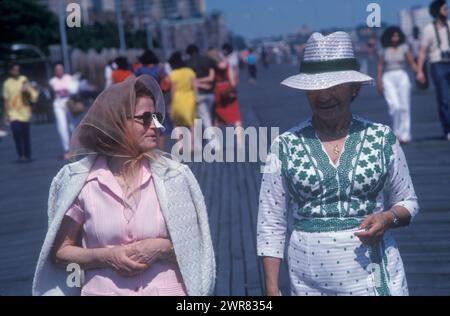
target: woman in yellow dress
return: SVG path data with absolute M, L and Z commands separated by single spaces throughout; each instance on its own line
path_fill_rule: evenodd
M 193 150 L 193 130 L 194 120 L 196 116 L 196 96 L 197 92 L 195 81 L 196 76 L 193 70 L 187 67 L 183 60 L 180 52 L 174 52 L 168 61 L 173 71 L 169 74 L 172 85 L 171 96 L 171 104 L 170 115 L 175 128 L 176 139 L 180 140 L 181 135 L 181 131 L 179 127 L 186 127 L 190 129 L 189 140 L 191 151 Z M 178 141 L 180 151 L 183 150 L 182 142 Z M 183 140 L 184 143 L 187 140 Z

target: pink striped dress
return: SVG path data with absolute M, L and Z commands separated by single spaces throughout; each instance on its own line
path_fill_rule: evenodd
M 150 238 L 169 238 L 164 218 L 162 214 L 148 163 L 143 164 L 142 181 L 140 186 L 141 194 L 140 202 L 134 212 L 123 208 L 122 190 L 109 168 L 105 157 L 99 156 L 96 160 L 83 188 L 78 197 L 65 215 L 83 225 L 82 234 L 82 247 L 87 248 L 101 248 L 133 243 L 140 240 Z M 120 275 L 112 269 L 108 268 L 86 270 L 84 283 L 81 292 L 81 296 L 96 295 L 163 296 L 187 295 L 177 263 L 160 260 L 152 264 L 145 272 L 133 277 L 125 277 Z

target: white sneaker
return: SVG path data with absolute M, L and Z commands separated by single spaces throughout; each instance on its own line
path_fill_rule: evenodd
M 4 137 L 8 136 L 8 133 L 6 131 L 2 130 L 0 130 L 0 137 Z

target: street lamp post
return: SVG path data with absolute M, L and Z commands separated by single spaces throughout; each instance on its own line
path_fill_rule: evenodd
M 65 26 L 65 1 L 60 1 L 59 4 L 59 26 L 61 42 L 62 53 L 63 57 L 63 61 L 65 69 L 65 71 L 69 73 L 71 72 L 68 48 L 67 38 Z
M 146 34 L 147 48 L 149 49 L 153 49 L 153 45 L 151 23 L 151 4 L 147 1 L 144 3 L 145 21 Z
M 121 53 L 124 53 L 126 49 L 125 35 L 124 30 L 124 26 L 122 14 L 122 5 L 121 0 L 115 0 L 115 8 L 117 20 L 118 29 L 119 35 L 120 49 Z

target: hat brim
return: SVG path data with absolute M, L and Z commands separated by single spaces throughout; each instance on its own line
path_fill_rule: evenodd
M 345 83 L 354 83 L 371 84 L 374 80 L 373 78 L 360 72 L 352 70 L 342 71 L 313 74 L 302 73 L 287 78 L 281 82 L 281 84 L 293 88 L 303 90 L 317 90 L 326 89 L 338 85 Z

